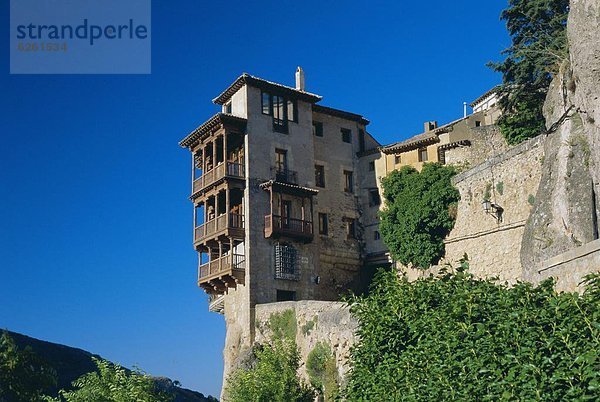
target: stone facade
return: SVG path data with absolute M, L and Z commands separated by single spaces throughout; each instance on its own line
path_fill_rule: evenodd
M 356 341 L 357 322 L 351 315 L 349 309 L 345 303 L 337 302 L 309 301 L 300 301 L 296 302 L 284 302 L 256 305 L 256 323 L 257 328 L 256 337 L 257 342 L 270 342 L 271 334 L 268 324 L 271 315 L 293 309 L 296 319 L 296 341 L 301 359 L 300 375 L 308 381 L 305 364 L 309 353 L 313 350 L 317 343 L 322 342 L 330 347 L 335 357 L 339 378 L 344 379 L 349 369 L 350 348 Z
M 461 200 L 458 205 L 456 224 L 446 240 L 446 260 L 450 262 L 459 260 L 466 252 L 470 262 L 470 271 L 476 275 L 484 277 L 497 277 L 502 281 L 513 283 L 522 277 L 520 258 L 521 241 L 525 224 L 531 211 L 535 193 L 540 182 L 544 137 L 540 136 L 525 142 L 505 152 L 501 153 L 458 175 L 453 180 L 461 195 Z M 484 211 L 482 203 L 486 198 L 503 208 L 502 222 Z
M 373 257 L 385 257 L 385 248 L 378 234 L 377 212 L 379 207 L 375 162 L 379 157 L 379 145 L 366 130 L 369 121 L 359 115 L 319 105 L 321 98 L 302 89 L 303 73 L 299 71 L 298 87 L 289 87 L 244 74 L 213 101 L 223 107 L 222 112 L 201 125 L 180 143 L 193 153 L 193 192 L 191 198 L 196 207 L 194 245 L 199 254 L 199 284 L 211 297 L 210 309 L 224 313 L 227 331 L 224 354 L 224 381 L 243 359 L 245 353 L 257 339 L 257 311 L 269 303 L 293 300 L 336 300 L 349 289 L 363 290 L 364 269 Z

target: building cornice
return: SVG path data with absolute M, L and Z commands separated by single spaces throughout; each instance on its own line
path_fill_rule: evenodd
M 325 114 L 336 117 L 358 122 L 360 124 L 367 126 L 371 122 L 365 118 L 361 115 L 329 107 L 321 105 L 315 104 L 312 107 L 313 112 Z
M 307 187 L 292 184 L 284 183 L 273 180 L 268 181 L 260 184 L 259 187 L 264 190 L 272 189 L 277 192 L 281 192 L 292 195 L 303 195 L 310 196 L 318 194 L 319 190 Z
M 244 73 L 239 77 L 226 89 L 218 96 L 212 100 L 215 103 L 221 105 L 225 104 L 235 93 L 245 85 L 247 85 L 272 92 L 278 94 L 286 95 L 296 99 L 302 100 L 311 103 L 319 102 L 322 98 L 321 96 L 280 84 L 259 78 L 246 73 Z
M 229 114 L 223 113 L 218 113 L 195 129 L 182 140 L 178 144 L 184 148 L 193 148 L 193 146 L 204 138 L 208 136 L 221 127 L 225 126 L 238 128 L 244 130 L 246 125 L 247 119 Z

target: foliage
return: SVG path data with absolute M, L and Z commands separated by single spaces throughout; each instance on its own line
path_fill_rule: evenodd
M 302 332 L 305 336 L 310 335 L 311 330 L 312 331 L 316 324 L 318 320 L 318 316 L 315 316 L 314 318 L 306 322 L 307 323 L 302 326 Z
M 255 361 L 250 369 L 236 369 L 227 380 L 226 393 L 228 402 L 312 402 L 314 398 L 314 392 L 308 385 L 298 378 L 297 371 L 299 367 L 299 354 L 295 342 L 285 339 L 275 338 L 272 345 L 265 344 L 255 347 Z
M 352 401 L 392 401 L 399 400 L 422 401 L 472 400 L 483 401 L 508 400 L 520 401 L 600 400 L 600 276 L 588 277 L 587 291 L 581 296 L 576 293 L 555 293 L 551 279 L 536 287 L 521 282 L 511 287 L 473 278 L 466 270 L 465 262 L 454 274 L 444 271 L 436 277 L 432 276 L 412 282 L 394 272 L 380 270 L 367 297 L 355 297 L 351 302 L 351 311 L 359 321 L 358 335 L 360 340 L 351 351 L 351 369 L 345 396 Z
M 504 189 L 504 184 L 502 181 L 496 184 L 496 191 L 499 195 L 503 195 Z
M 509 0 L 509 7 L 502 12 L 501 19 L 505 21 L 512 41 L 511 46 L 502 52 L 506 57 L 503 62 L 489 64 L 493 69 L 503 74 L 503 83 L 500 87 L 500 104 L 504 113 L 497 123 L 508 144 L 516 144 L 541 133 L 544 127 L 544 119 L 542 113 L 542 107 L 553 75 L 557 73 L 562 62 L 567 59 L 568 51 L 567 47 L 566 24 L 570 0 Z
M 171 401 L 173 397 L 165 393 L 158 391 L 152 378 L 140 371 L 130 372 L 122 367 L 100 359 L 93 358 L 97 371 L 85 374 L 73 382 L 74 391 L 60 390 L 58 398 L 46 398 L 50 402 L 128 402 L 132 401 L 159 402 Z
M 14 341 L 5 330 L 0 338 L 0 401 L 9 401 L 22 402 L 40 401 L 49 388 L 56 386 L 57 377 L 54 370 L 28 347 L 22 349 L 18 348 Z
M 326 402 L 335 400 L 338 392 L 338 376 L 335 358 L 329 346 L 322 342 L 318 342 L 308 355 L 306 363 L 307 372 L 312 386 L 316 389 L 323 395 Z
M 269 320 L 269 327 L 273 333 L 273 339 L 283 339 L 294 340 L 296 336 L 297 328 L 297 322 L 295 312 L 292 308 L 278 313 L 274 313 L 270 315 Z
M 451 185 L 451 177 L 456 173 L 454 168 L 436 163 L 425 163 L 420 173 L 413 167 L 405 166 L 398 170 L 394 171 L 382 180 L 386 202 L 384 210 L 380 214 L 381 221 L 380 230 L 385 243 L 389 249 L 393 258 L 405 265 L 411 264 L 415 267 L 422 268 L 427 268 L 432 264 L 437 263 L 444 253 L 444 245 L 443 241 L 454 225 L 455 217 L 450 212 L 459 199 L 459 192 Z

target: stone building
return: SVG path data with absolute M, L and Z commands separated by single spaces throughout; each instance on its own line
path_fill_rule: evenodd
M 500 110 L 497 103 L 497 88 L 493 88 L 471 103 L 473 113 L 456 120 L 439 127 L 436 121 L 429 121 L 424 123 L 424 132 L 405 140 L 381 147 L 382 156 L 377 163 L 378 177 L 384 177 L 392 171 L 407 165 L 412 166 L 420 170 L 425 162 L 436 162 L 452 164 L 472 164 L 480 161 L 472 161 L 473 152 L 449 152 L 452 150 L 470 147 L 474 140 L 485 140 L 485 132 L 477 128 L 486 127 L 494 125 L 500 115 Z
M 386 261 L 385 249 L 377 230 L 377 212 L 380 202 L 374 162 L 379 158 L 379 144 L 365 129 L 370 122 L 360 115 L 320 105 L 321 96 L 305 91 L 303 71 L 298 67 L 295 87 L 286 86 L 246 74 L 242 75 L 213 100 L 222 110 L 195 129 L 179 143 L 192 153 L 192 186 L 190 198 L 195 205 L 193 243 L 199 255 L 198 284 L 210 297 L 210 310 L 224 313 L 227 328 L 224 379 L 229 373 L 239 355 L 255 341 L 255 309 L 257 305 L 280 301 L 307 300 L 338 300 L 340 293 L 361 286 L 362 267 Z

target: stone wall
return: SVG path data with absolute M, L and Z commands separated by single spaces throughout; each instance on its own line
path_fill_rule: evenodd
M 348 362 L 350 354 L 350 348 L 356 341 L 355 332 L 358 324 L 352 316 L 346 304 L 339 302 L 309 301 L 297 301 L 295 302 L 280 302 L 256 305 L 256 342 L 262 343 L 270 341 L 272 335 L 268 326 L 271 315 L 275 313 L 281 313 L 287 310 L 294 310 L 296 319 L 296 340 L 301 358 L 300 375 L 308 381 L 305 364 L 308 355 L 319 341 L 328 344 L 335 355 L 339 378 L 344 379 L 348 372 L 349 367 Z
M 512 283 L 521 278 L 520 248 L 525 224 L 529 216 L 541 175 L 541 163 L 543 159 L 543 150 L 544 136 L 539 136 L 491 158 L 456 176 L 453 181 L 462 196 L 457 209 L 457 218 L 454 228 L 446 240 L 446 261 L 451 262 L 458 261 L 465 253 L 469 256 L 471 273 L 483 277 L 497 277 L 502 281 Z M 502 221 L 498 222 L 494 216 L 485 213 L 482 204 L 484 198 L 488 198 L 494 203 L 503 208 Z
M 598 239 L 549 259 L 544 262 L 538 272 L 541 280 L 551 277 L 555 278 L 556 282 L 556 289 L 559 291 L 576 291 L 583 292 L 582 282 L 587 274 L 600 271 L 600 239 Z

